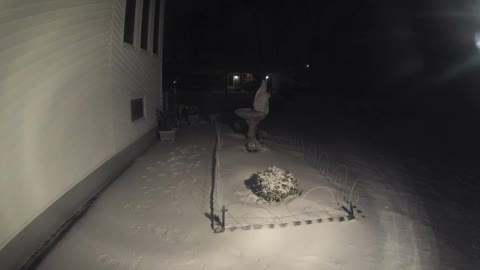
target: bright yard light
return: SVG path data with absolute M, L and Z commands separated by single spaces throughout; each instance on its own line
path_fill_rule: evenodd
M 475 35 L 475 43 L 477 48 L 480 49 L 480 32 L 477 32 Z
M 234 74 L 233 79 L 238 80 L 239 78 L 239 76 L 235 75 Z
M 268 74 L 265 78 L 268 80 L 269 78 Z

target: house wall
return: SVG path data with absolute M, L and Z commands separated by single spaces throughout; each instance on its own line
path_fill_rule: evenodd
M 154 1 L 152 0 L 149 51 L 140 51 L 139 46 L 142 0 L 138 0 L 135 46 L 123 45 L 123 24 L 125 0 L 0 0 L 0 129 L 1 133 L 0 142 L 0 253 L 26 227 L 72 188 L 79 185 L 89 175 L 156 126 L 154 110 L 161 107 L 161 48 L 159 56 L 152 54 Z M 146 118 L 130 122 L 130 97 L 146 96 Z M 163 10 L 165 1 L 161 1 Z
M 155 109 L 160 107 L 161 101 L 161 93 L 160 89 L 162 72 L 161 67 L 161 57 L 157 56 L 153 54 L 153 37 L 154 7 L 155 1 L 151 0 L 150 17 L 150 22 L 149 45 L 147 51 L 140 49 L 141 17 L 143 4 L 143 0 L 137 0 L 134 47 L 123 42 L 123 20 L 125 12 L 125 0 L 114 1 L 113 12 L 112 53 L 112 89 L 113 119 L 114 148 L 117 152 L 123 149 L 157 125 L 156 120 Z M 130 98 L 145 97 L 145 118 L 139 120 L 134 122 L 130 122 Z M 163 6 L 166 1 L 159 1 Z

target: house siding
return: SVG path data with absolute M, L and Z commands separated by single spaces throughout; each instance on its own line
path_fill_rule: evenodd
M 161 107 L 161 55 L 151 55 L 152 41 L 147 52 L 139 50 L 137 46 L 126 46 L 123 42 L 123 24 L 125 0 L 0 0 L 0 133 L 0 252 L 24 228 L 62 196 L 112 157 L 155 128 L 155 109 Z M 137 96 L 145 96 L 146 115 L 144 119 L 130 122 L 130 99 Z M 137 15 L 136 34 L 135 42 L 139 41 L 141 17 Z M 149 40 L 153 40 L 153 21 L 151 21 Z M 137 11 L 141 9 L 142 1 L 137 1 Z
M 161 58 L 153 53 L 153 27 L 154 1 L 150 1 L 151 6 L 150 11 L 149 46 L 147 51 L 140 49 L 141 16 L 143 4 L 143 0 L 137 0 L 134 46 L 123 43 L 123 19 L 125 12 L 126 0 L 114 1 L 113 13 L 112 50 L 112 100 L 114 115 L 113 114 L 115 150 L 119 151 L 127 146 L 157 125 L 154 111 L 160 106 L 161 90 L 160 92 L 161 78 Z M 130 99 L 140 97 L 145 97 L 145 118 L 132 122 L 130 120 L 130 107 L 129 109 Z

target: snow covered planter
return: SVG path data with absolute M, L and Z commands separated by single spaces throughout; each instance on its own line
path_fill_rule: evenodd
M 281 169 L 275 166 L 271 166 L 265 171 L 260 173 L 254 174 L 251 180 L 251 188 L 254 193 L 261 198 L 268 202 L 279 202 L 288 197 L 299 193 L 298 183 L 294 176 L 289 172 Z
M 263 144 L 256 140 L 250 140 L 246 142 L 245 147 L 248 152 L 260 152 L 264 150 L 265 150 L 265 146 Z

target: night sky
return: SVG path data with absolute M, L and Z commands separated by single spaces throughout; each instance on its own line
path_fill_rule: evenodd
M 174 71 L 177 67 L 187 68 L 192 65 L 221 65 L 234 67 L 240 65 L 276 68 L 297 67 L 309 64 L 312 68 L 312 72 L 329 78 L 349 78 L 361 85 L 370 85 L 378 83 L 426 80 L 440 80 L 444 77 L 453 77 L 466 73 L 473 68 L 466 64 L 477 52 L 474 40 L 475 31 L 479 28 L 478 4 L 474 0 L 452 1 L 443 0 L 417 1 L 377 0 L 328 2 L 311 0 L 290 1 L 280 0 L 241 0 L 233 1 L 211 0 L 206 1 L 178 0 L 167 2 L 165 34 L 165 65 Z

